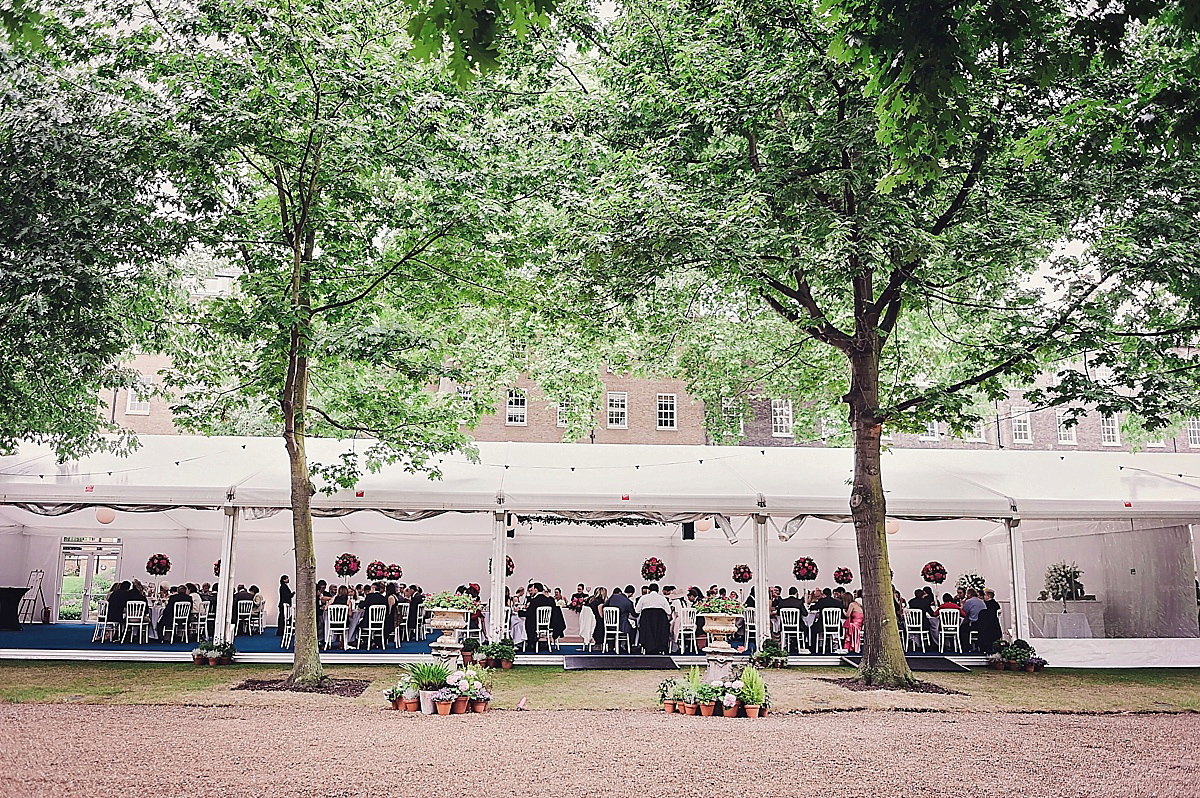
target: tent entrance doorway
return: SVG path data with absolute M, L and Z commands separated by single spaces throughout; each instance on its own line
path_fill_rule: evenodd
M 79 623 L 95 622 L 99 600 L 106 595 L 119 570 L 121 554 L 121 543 L 119 539 L 100 540 L 84 538 L 64 538 L 61 548 L 60 565 L 60 586 L 57 596 L 56 617 L 58 622 Z

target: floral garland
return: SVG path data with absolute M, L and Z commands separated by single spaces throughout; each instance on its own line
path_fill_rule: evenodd
M 220 577 L 221 560 L 219 559 L 214 562 L 213 570 L 214 576 Z
M 966 590 L 973 589 L 981 595 L 986 586 L 986 581 L 981 575 L 971 572 L 967 572 L 960 576 L 956 583 L 956 587 Z
M 710 614 L 739 615 L 743 612 L 744 606 L 739 600 L 718 596 L 704 597 L 695 603 L 694 608 L 698 614 Z
M 850 584 L 853 580 L 853 574 L 850 568 L 844 567 L 839 567 L 834 571 L 833 576 L 834 582 L 840 585 Z
M 343 553 L 336 558 L 334 564 L 334 570 L 337 575 L 343 577 L 351 577 L 358 573 L 361 567 L 361 563 L 358 557 L 350 553 Z
M 155 576 L 162 576 L 167 574 L 171 567 L 171 563 L 167 555 L 161 553 L 157 553 L 150 556 L 146 564 L 146 570 L 148 574 Z
M 733 581 L 737 583 L 746 583 L 752 580 L 753 574 L 749 565 L 745 564 L 738 564 L 733 567 L 732 576 Z
M 947 572 L 944 566 L 938 561 L 930 561 L 924 565 L 921 571 L 921 576 L 925 582 L 939 584 L 943 583 L 947 577 Z
M 368 564 L 366 568 L 366 577 L 371 580 L 380 580 L 386 578 L 387 569 L 385 564 L 381 561 L 376 560 Z
M 511 557 L 506 556 L 506 576 L 512 576 L 515 571 L 515 566 L 514 562 Z
M 811 581 L 817 578 L 819 571 L 817 564 L 812 558 L 806 557 L 801 557 L 794 562 L 793 569 L 793 573 L 796 579 L 802 581 Z
M 650 557 L 643 562 L 641 569 L 641 575 L 643 579 L 651 581 L 657 581 L 662 579 L 666 573 L 666 567 L 665 563 L 656 557 Z
M 394 563 L 388 565 L 386 569 L 385 576 L 388 579 L 393 581 L 402 578 L 403 574 L 402 567 Z

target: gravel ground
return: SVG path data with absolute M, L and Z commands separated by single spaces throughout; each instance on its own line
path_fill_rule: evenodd
M 319 711 L 293 707 L 116 706 L 27 704 L 0 706 L 0 796 L 158 796 L 343 798 L 347 796 L 545 796 L 549 798 L 648 796 L 818 796 L 822 798 L 1021 795 L 1027 798 L 1200 796 L 1200 715 L 1066 715 L 866 711 L 774 716 L 757 720 L 673 716 L 651 711 L 495 711 L 480 715 L 431 717 L 352 706 L 325 706 Z

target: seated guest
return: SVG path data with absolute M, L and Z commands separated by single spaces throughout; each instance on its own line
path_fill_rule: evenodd
M 409 607 L 409 614 L 408 621 L 410 638 L 415 640 L 418 627 L 418 622 L 421 617 L 424 610 L 423 604 L 424 600 L 424 594 L 422 588 L 418 584 L 414 584 L 409 587 L 410 593 L 408 597 Z
M 994 590 L 985 588 L 983 595 L 984 608 L 980 612 L 977 628 L 977 638 L 980 650 L 985 653 L 991 653 L 996 642 L 1002 638 L 1002 631 L 999 618 L 1001 606 L 995 599 Z
M 658 583 L 649 585 L 646 593 L 639 598 L 635 606 L 635 611 L 638 617 L 639 645 L 646 654 L 665 654 L 670 650 L 671 638 L 669 615 L 671 607 L 669 601 L 659 593 Z
M 108 600 L 108 614 L 106 620 L 112 623 L 120 624 L 124 622 L 125 605 L 131 600 L 143 600 L 135 597 L 131 582 L 123 581 L 116 585 Z
M 556 639 L 562 636 L 565 629 L 565 622 L 562 615 L 561 610 L 540 582 L 535 582 L 530 587 L 524 618 L 526 637 L 525 647 L 527 652 L 533 652 L 537 650 L 538 639 L 537 628 L 537 610 L 541 607 L 551 608 L 550 633 L 551 639 Z M 557 624 L 555 619 L 557 613 Z
M 827 587 L 821 590 L 820 597 L 810 609 L 814 617 L 810 632 L 810 651 L 817 651 L 817 642 L 824 632 L 823 617 L 823 610 L 827 608 L 837 608 L 841 614 L 844 610 L 841 601 L 833 597 L 831 589 Z
M 986 608 L 986 604 L 979 596 L 976 589 L 972 588 L 967 590 L 967 597 L 962 606 L 963 621 L 960 625 L 960 637 L 963 651 L 977 650 L 979 642 L 977 635 L 976 649 L 969 649 L 970 631 L 980 632 L 980 615 Z
M 846 618 L 843 624 L 845 631 L 843 646 L 844 650 L 857 652 L 861 650 L 861 633 L 864 616 L 864 612 L 861 602 L 861 589 L 855 591 L 851 597 L 851 601 L 846 611 Z
M 231 604 L 231 615 L 230 620 L 236 623 L 238 619 L 237 616 L 238 603 L 241 601 L 249 601 L 253 602 L 254 596 L 248 591 L 244 585 L 239 584 L 237 590 L 232 597 Z
M 932 603 L 926 596 L 922 589 L 915 590 L 913 598 L 908 603 L 908 609 L 916 609 L 921 611 L 922 615 L 922 625 L 925 630 L 930 630 L 930 618 L 933 613 Z
M 616 607 L 619 611 L 619 629 L 621 633 L 627 635 L 631 645 L 633 640 L 633 629 L 631 621 L 631 617 L 635 610 L 635 606 L 631 599 L 617 586 L 604 606 L 609 607 Z
M 262 620 L 265 614 L 265 597 L 261 592 L 257 585 L 251 585 L 248 592 L 253 596 L 254 606 L 253 614 L 257 625 L 261 628 L 262 624 Z
M 192 611 L 193 602 L 187 591 L 187 585 L 178 585 L 175 593 L 171 594 L 166 603 L 157 625 L 157 636 L 160 641 L 164 640 L 164 630 L 173 626 L 174 622 L 175 605 L 185 603 L 189 605 L 189 616 Z
M 937 608 L 939 611 L 943 609 L 952 609 L 959 610 L 961 615 L 961 605 L 957 603 L 952 595 L 948 593 L 944 593 L 942 597 L 942 602 Z
M 357 627 L 359 635 L 363 634 L 362 630 L 366 628 L 369 622 L 370 607 L 375 606 L 387 606 L 387 600 L 383 593 L 382 587 L 382 583 L 376 583 L 370 586 L 370 591 L 366 594 L 358 606 L 364 612 Z M 386 616 L 385 618 L 385 629 L 386 627 Z M 386 641 L 383 646 L 386 648 Z M 361 647 L 361 641 L 358 645 Z

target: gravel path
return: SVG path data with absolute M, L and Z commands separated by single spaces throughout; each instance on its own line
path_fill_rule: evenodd
M 1092 716 L 873 711 L 777 716 L 756 720 L 672 716 L 652 711 L 564 711 L 502 712 L 443 718 L 362 708 L 123 706 L 25 704 L 0 706 L 0 796 L 152 796 L 343 798 L 347 796 L 542 796 L 546 798 L 752 795 L 850 797 L 1022 795 L 1028 798 L 1200 796 L 1200 715 L 1126 715 Z M 714 768 L 712 755 L 729 764 Z

